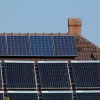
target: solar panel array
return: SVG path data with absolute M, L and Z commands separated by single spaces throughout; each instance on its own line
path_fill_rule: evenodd
M 75 85 L 76 89 L 75 87 L 76 93 L 73 88 L 72 92 L 71 89 L 72 89 L 71 87 L 69 71 L 68 65 L 68 61 L 39 61 L 37 62 L 39 74 L 40 84 L 38 84 L 38 85 L 42 88 L 37 91 L 35 90 L 39 89 L 35 87 L 37 86 L 36 80 L 35 69 L 35 62 L 33 61 L 9 61 L 5 60 L 4 63 L 5 71 L 6 85 L 6 89 L 14 90 L 12 91 L 7 91 L 7 96 L 8 96 L 10 100 L 39 100 L 40 96 L 42 96 L 41 100 L 73 100 L 73 95 L 76 99 L 77 100 L 100 100 L 100 91 L 95 89 L 99 88 L 98 89 L 100 88 L 100 61 L 71 61 L 71 63 L 72 71 Z M 4 95 L 2 91 L 0 93 L 0 100 L 3 100 L 3 97 Z M 89 90 L 85 90 L 85 91 L 81 89 L 82 90 L 77 91 L 77 87 L 80 88 L 87 89 Z M 85 87 L 97 87 L 93 89 L 95 90 L 90 90 L 87 88 Z M 26 91 L 27 88 L 27 90 L 32 89 L 29 93 L 29 91 Z M 15 89 L 21 91 L 14 91 Z M 70 89 L 68 91 L 64 90 L 66 89 Z M 45 91 L 42 90 L 46 89 L 45 90 Z M 57 90 L 57 91 L 54 90 L 58 89 Z M 41 93 L 41 94 L 38 93 L 42 92 Z M 53 91 L 50 90 L 52 89 Z M 1 69 L 1 65 L 0 67 Z M 37 76 L 38 78 L 38 75 Z M 25 91 L 22 91 L 23 90 Z
M 36 93 L 32 94 L 34 93 L 8 93 L 8 95 L 7 95 L 9 98 L 9 100 L 38 100 L 38 97 Z
M 71 93 L 66 94 L 68 93 L 62 93 L 64 94 L 60 93 L 56 94 L 58 93 L 49 93 L 51 94 L 47 93 L 43 93 L 42 96 L 42 100 L 73 100 L 72 95 Z
M 100 93 L 80 93 L 76 94 L 76 96 L 77 100 L 100 100 Z
M 54 48 L 55 56 L 77 56 L 77 51 L 76 47 L 75 36 L 53 36 Z
M 6 45 L 6 41 L 5 36 L 0 36 L 0 56 L 7 56 Z
M 46 56 L 50 57 L 57 56 L 55 57 L 60 56 L 77 56 L 77 50 L 75 40 L 75 36 L 49 36 L 45 35 L 33 36 L 21 35 L 23 36 L 17 35 L 7 35 L 5 39 L 5 36 L 0 36 L 0 56 Z M 7 45 L 7 49 L 6 47 Z
M 72 66 L 72 70 L 75 84 L 75 87 L 100 87 L 100 77 L 99 79 L 100 71 L 99 69 L 100 63 L 72 63 L 71 66 Z
M 38 67 L 40 80 L 41 88 L 55 88 L 53 89 L 57 88 L 61 88 L 59 89 L 66 88 L 70 88 L 70 79 L 68 70 L 67 65 L 67 63 L 38 63 Z
M 35 72 L 34 68 L 34 64 L 30 63 L 6 63 L 4 64 L 5 68 L 5 71 L 6 85 L 7 88 L 36 88 Z
M 30 54 L 29 41 L 28 36 L 7 36 L 7 46 L 8 56 L 30 56 Z
M 30 40 L 31 50 L 31 56 L 54 56 L 53 49 L 52 41 L 52 37 L 50 36 L 30 36 Z

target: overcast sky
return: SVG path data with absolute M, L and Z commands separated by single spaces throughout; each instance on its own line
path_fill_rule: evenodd
M 40 33 L 44 33 L 42 32 L 48 33 L 52 33 L 50 32 L 56 33 L 60 32 L 63 33 L 67 33 L 68 31 L 68 18 L 82 18 L 82 35 L 91 42 L 100 47 L 100 0 L 0 0 L 0 33 L 5 33 L 3 32 L 10 33 L 28 33 L 26 32 L 32 33 L 36 33 L 34 32 Z

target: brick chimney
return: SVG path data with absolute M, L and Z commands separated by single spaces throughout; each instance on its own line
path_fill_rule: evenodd
M 81 35 L 81 30 L 82 22 L 82 18 L 69 18 L 68 20 L 69 32 L 67 33 L 76 33 L 80 35 Z

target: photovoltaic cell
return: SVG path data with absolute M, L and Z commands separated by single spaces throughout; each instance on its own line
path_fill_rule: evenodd
M 55 55 L 56 56 L 77 56 L 77 50 L 76 45 L 75 36 L 53 36 L 54 49 Z
M 30 54 L 29 41 L 28 36 L 7 36 L 7 46 L 8 56 L 30 56 Z
M 50 36 L 30 36 L 30 40 L 31 50 L 31 56 L 54 56 L 53 49 L 52 41 L 52 37 Z
M 0 56 L 7 56 L 6 45 L 6 41 L 5 36 L 0 36 Z

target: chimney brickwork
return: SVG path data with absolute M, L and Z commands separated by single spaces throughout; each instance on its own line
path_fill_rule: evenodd
M 80 35 L 81 35 L 81 30 L 82 22 L 82 18 L 69 18 L 68 20 L 69 32 L 70 33 L 76 33 Z

